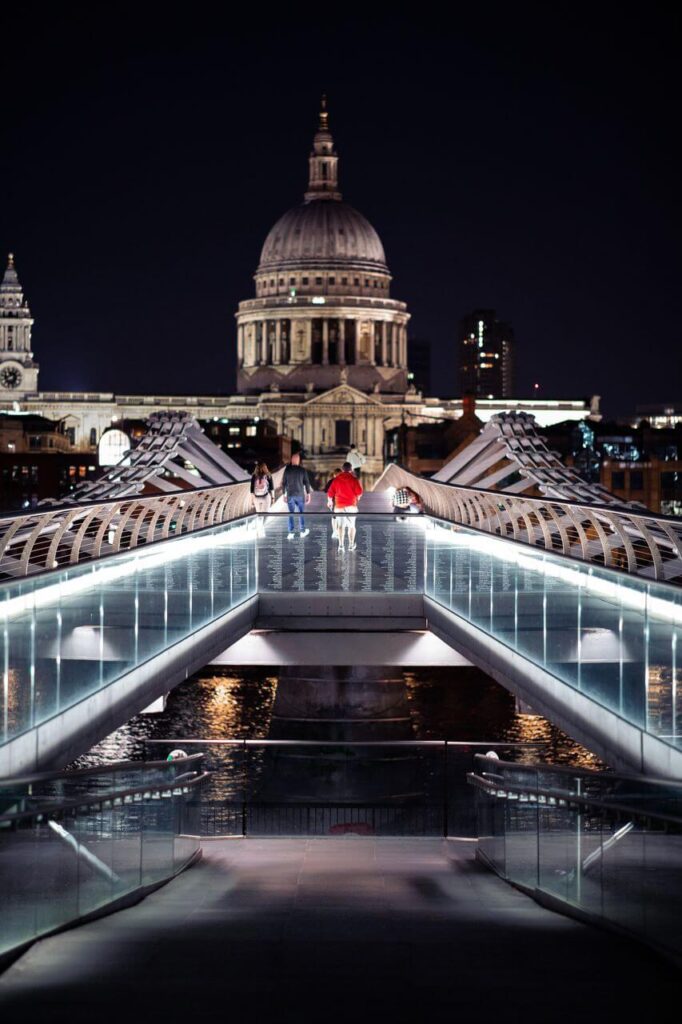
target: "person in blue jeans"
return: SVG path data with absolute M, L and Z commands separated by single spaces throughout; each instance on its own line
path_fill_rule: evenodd
M 286 539 L 290 540 L 294 538 L 294 514 L 298 512 L 300 535 L 302 539 L 309 534 L 309 529 L 305 528 L 305 522 L 303 514 L 304 506 L 310 501 L 312 490 L 307 472 L 300 464 L 300 453 L 293 453 L 290 462 L 285 468 L 283 478 L 283 489 L 289 512 L 288 526 L 289 531 Z

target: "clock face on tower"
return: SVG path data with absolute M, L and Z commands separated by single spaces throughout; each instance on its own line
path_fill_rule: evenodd
M 22 381 L 22 373 L 18 366 L 11 365 L 0 368 L 0 386 L 7 389 L 15 389 L 19 387 Z

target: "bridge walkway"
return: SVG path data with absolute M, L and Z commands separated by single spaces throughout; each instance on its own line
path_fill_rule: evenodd
M 37 943 L 0 978 L 0 1017 L 10 1020 L 106 1024 L 123 1020 L 167 1021 L 228 1019 L 237 1013 L 254 1022 L 378 1021 L 475 1020 L 504 1022 L 621 1021 L 655 1008 L 658 1023 L 678 1017 L 679 974 L 671 966 L 635 944 L 544 909 L 476 863 L 473 842 L 345 837 L 329 839 L 253 839 L 204 842 L 204 861 L 134 907 Z

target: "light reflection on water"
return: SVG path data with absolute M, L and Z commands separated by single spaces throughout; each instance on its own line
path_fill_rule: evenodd
M 406 696 L 409 715 L 406 738 L 528 743 L 528 749 L 517 751 L 517 759 L 527 763 L 535 761 L 581 768 L 605 768 L 596 756 L 531 709 L 518 707 L 514 697 L 482 672 L 473 668 L 392 670 L 386 679 L 378 669 L 372 685 L 376 694 L 376 706 L 384 716 L 394 693 L 396 702 Z M 172 691 L 163 714 L 138 715 L 75 762 L 80 768 L 125 759 L 164 757 L 171 747 L 157 747 L 146 742 L 152 739 L 182 739 L 267 738 L 271 733 L 275 700 L 280 679 L 276 673 L 259 668 L 213 670 L 208 667 Z M 316 725 L 314 714 L 307 722 L 307 739 L 328 739 L 327 725 Z M 221 775 L 235 769 L 239 754 L 224 748 L 220 760 Z M 368 702 L 366 685 L 363 691 L 366 720 L 381 724 L 381 718 Z M 282 718 L 276 718 L 276 735 L 282 739 Z M 380 732 L 372 738 L 395 738 Z M 357 723 L 358 708 L 353 707 L 351 714 Z

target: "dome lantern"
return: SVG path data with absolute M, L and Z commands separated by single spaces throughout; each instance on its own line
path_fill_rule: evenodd
M 334 148 L 333 139 L 329 130 L 327 104 L 326 95 L 322 95 L 318 129 L 313 140 L 313 149 L 309 158 L 309 178 L 308 189 L 304 197 L 307 202 L 322 199 L 341 201 L 342 196 L 338 189 L 338 156 Z

